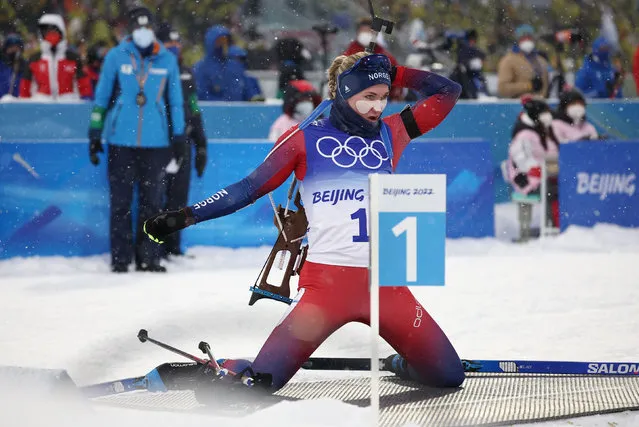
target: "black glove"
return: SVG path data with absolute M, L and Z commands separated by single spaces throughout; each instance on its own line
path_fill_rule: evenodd
M 92 164 L 97 166 L 99 163 L 99 158 L 96 153 L 100 152 L 103 153 L 104 151 L 101 140 L 101 130 L 91 129 L 89 132 L 89 138 L 90 142 L 89 147 L 89 153 L 90 161 Z
M 541 76 L 537 75 L 531 80 L 532 92 L 540 92 L 543 86 L 543 81 Z
M 182 210 L 165 212 L 155 216 L 145 221 L 143 227 L 143 231 L 147 234 L 149 238 L 157 243 L 163 244 L 165 237 L 177 231 L 181 230 L 194 223 L 192 219 L 187 214 L 186 209 L 180 209 Z
M 195 159 L 195 170 L 196 168 L 198 178 L 201 178 L 203 174 L 206 167 L 207 161 L 207 151 L 206 144 L 202 146 L 198 146 L 196 150 Z
M 183 134 L 181 135 L 176 135 L 172 137 L 172 156 L 180 166 L 189 148 L 186 136 Z

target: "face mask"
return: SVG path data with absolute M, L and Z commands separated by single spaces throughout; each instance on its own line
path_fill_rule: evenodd
M 295 108 L 293 116 L 296 120 L 301 121 L 308 117 L 315 108 L 313 102 L 309 101 L 302 101 L 297 104 Z
M 535 45 L 534 41 L 530 40 L 524 40 L 519 43 L 519 45 L 520 49 L 525 53 L 530 53 L 534 50 L 535 46 Z
M 361 45 L 365 47 L 367 47 L 373 39 L 373 36 L 371 32 L 367 31 L 361 31 L 357 36 L 357 42 Z
M 474 58 L 469 61 L 469 68 L 472 70 L 477 71 L 482 69 L 483 63 L 482 59 L 480 58 Z
M 543 126 L 547 128 L 550 127 L 552 122 L 553 118 L 551 113 L 546 111 L 546 112 L 541 113 L 539 116 L 539 121 Z
M 62 35 L 57 31 L 49 31 L 45 34 L 44 39 L 45 41 L 49 42 L 52 46 L 56 46 L 62 39 Z
M 357 110 L 360 114 L 364 114 L 368 113 L 372 109 L 376 110 L 374 111 L 382 112 L 385 108 L 387 104 L 387 99 L 382 100 L 374 100 L 376 101 L 368 100 L 360 100 L 356 101 L 355 105 Z
M 143 49 L 149 47 L 153 42 L 155 38 L 154 32 L 150 29 L 145 27 L 135 29 L 132 33 L 132 38 L 135 44 L 139 47 Z
M 580 104 L 575 104 L 567 107 L 566 112 L 567 115 L 572 119 L 577 122 L 581 121 L 584 117 L 586 111 L 584 106 Z

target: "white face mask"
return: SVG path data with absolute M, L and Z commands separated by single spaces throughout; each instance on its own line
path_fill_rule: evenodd
M 357 36 L 357 40 L 359 44 L 365 47 L 367 47 L 373 39 L 373 34 L 369 31 L 361 31 Z
M 530 53 L 534 50 L 535 46 L 535 42 L 531 40 L 524 40 L 519 43 L 519 48 L 525 53 Z
M 356 101 L 355 106 L 357 110 L 360 114 L 366 114 L 372 109 L 376 111 L 381 112 L 385 109 L 388 99 L 382 100 L 360 100 Z
M 297 120 L 301 122 L 302 121 L 311 114 L 314 109 L 314 104 L 310 101 L 302 101 L 297 104 L 294 110 L 293 117 Z
M 482 69 L 483 63 L 482 59 L 480 58 L 474 58 L 469 61 L 469 68 L 472 70 L 477 71 Z
M 547 128 L 550 127 L 553 119 L 552 114 L 548 111 L 541 113 L 539 116 L 539 122 L 544 126 Z
M 135 29 L 132 33 L 132 38 L 135 44 L 142 49 L 146 48 L 152 44 L 155 39 L 154 33 L 151 29 L 144 27 Z
M 577 122 L 581 121 L 584 118 L 586 110 L 584 106 L 580 104 L 574 104 L 569 106 L 568 106 L 566 110 L 566 114 L 572 119 Z

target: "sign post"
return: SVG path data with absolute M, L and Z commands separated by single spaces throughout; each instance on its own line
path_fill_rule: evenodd
M 374 425 L 378 425 L 379 417 L 379 361 L 377 341 L 379 334 L 379 286 L 443 286 L 445 282 L 446 197 L 446 175 L 392 174 L 371 174 L 369 178 L 370 199 L 370 293 L 371 357 L 371 407 L 373 411 Z

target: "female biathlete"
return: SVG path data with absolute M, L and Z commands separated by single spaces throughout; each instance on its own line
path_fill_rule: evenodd
M 309 224 L 307 259 L 300 274 L 298 292 L 284 317 L 272 332 L 253 362 L 229 359 L 222 365 L 230 370 L 248 372 L 269 391 L 275 391 L 284 386 L 321 343 L 341 326 L 353 321 L 369 324 L 369 251 L 368 236 L 362 235 L 368 216 L 368 174 L 373 173 L 393 173 L 409 141 L 431 130 L 445 118 L 457 101 L 461 89 L 458 84 L 434 73 L 399 66 L 393 68 L 387 56 L 362 52 L 349 56 L 338 56 L 328 70 L 331 109 L 328 118 L 316 119 L 329 101 L 324 101 L 311 117 L 282 135 L 262 164 L 246 178 L 217 192 L 216 196 L 177 211 L 163 213 L 146 221 L 145 231 L 153 241 L 161 243 L 163 238 L 171 233 L 197 223 L 230 214 L 254 202 L 283 184 L 292 172 L 301 183 L 301 194 Z M 380 335 L 400 354 L 391 356 L 393 371 L 399 375 L 433 387 L 457 387 L 464 381 L 464 371 L 460 359 L 445 334 L 406 287 L 382 287 L 380 291 Z M 380 119 L 387 102 L 391 84 L 419 91 L 420 100 L 400 113 Z

